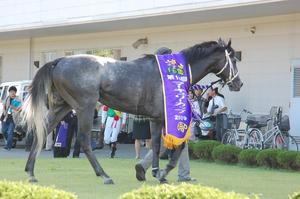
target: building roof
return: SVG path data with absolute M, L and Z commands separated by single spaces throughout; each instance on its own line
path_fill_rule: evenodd
M 25 24 L 21 26 L 7 26 L 0 28 L 0 39 L 37 37 L 85 33 L 123 30 L 154 27 L 189 24 L 205 22 L 229 20 L 256 17 L 296 13 L 300 12 L 300 0 L 265 0 L 259 1 L 255 0 L 241 1 L 246 3 L 239 3 L 225 4 L 222 6 L 218 5 L 209 7 L 202 7 L 198 5 L 180 7 L 176 9 L 164 9 L 158 8 L 155 10 L 148 11 L 142 10 L 138 12 L 133 12 L 126 16 L 119 15 L 107 17 L 105 18 L 100 16 L 86 17 L 81 17 L 65 20 L 58 20 L 47 23 L 39 22 L 27 25 Z M 217 1 L 220 2 L 227 2 L 225 1 Z

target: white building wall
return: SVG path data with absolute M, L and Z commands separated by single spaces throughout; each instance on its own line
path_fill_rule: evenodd
M 254 3 L 259 3 L 272 2 L 269 0 L 189 0 L 149 0 L 145 1 L 137 0 L 0 0 L 0 32 L 5 31 L 18 29 L 44 27 L 56 25 L 76 23 L 83 23 L 97 21 L 111 20 L 128 18 L 153 15 L 160 15 L 165 13 L 180 12 L 187 10 L 200 10 L 209 9 L 242 5 Z
M 28 39 L 24 39 L 20 40 L 14 40 L 4 41 L 0 42 L 0 56 L 2 57 L 2 61 L 1 66 L 2 64 L 1 72 L 0 70 L 2 79 L 0 80 L 1 82 L 10 81 L 14 81 L 18 80 L 29 79 L 29 63 L 30 55 L 29 57 L 30 45 L 30 40 Z
M 181 26 L 175 26 L 163 28 L 154 28 L 126 31 L 73 35 L 68 35 L 56 37 L 52 37 L 36 38 L 32 40 L 33 57 L 32 61 L 37 60 L 43 62 L 42 52 L 57 52 L 57 56 L 62 56 L 65 50 L 103 48 L 108 48 L 121 49 L 121 56 L 128 57 L 128 61 L 138 57 L 145 53 L 152 53 L 158 48 L 162 46 L 167 46 L 177 51 L 203 41 L 214 40 L 221 36 L 226 39 L 232 38 L 232 46 L 237 50 L 242 50 L 242 62 L 238 63 L 238 67 L 240 71 L 240 75 L 245 84 L 239 93 L 229 92 L 226 87 L 221 91 L 225 94 L 227 103 L 234 112 L 239 112 L 243 107 L 257 113 L 267 113 L 272 105 L 279 105 L 283 106 L 285 112 L 288 112 L 290 97 L 290 65 L 291 59 L 300 58 L 300 14 L 296 15 L 291 15 L 249 19 L 245 20 L 240 20 Z M 29 73 L 28 64 L 29 59 L 28 56 L 29 49 L 28 40 L 14 41 L 13 44 L 7 43 L 7 48 L 1 45 L 0 50 L 0 54 L 4 55 L 3 60 L 6 81 L 7 80 L 26 79 Z M 135 49 L 131 46 L 136 40 L 148 36 L 149 44 Z M 12 65 L 19 73 L 12 79 L 10 68 Z M 249 32 L 251 26 L 256 26 L 256 33 L 253 34 Z M 201 82 L 206 84 L 209 79 L 215 79 L 214 75 Z M 35 72 L 33 65 L 31 73 Z

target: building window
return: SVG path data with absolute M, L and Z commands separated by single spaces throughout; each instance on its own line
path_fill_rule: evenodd
M 43 55 L 43 59 L 44 63 L 45 63 L 55 60 L 57 57 L 57 53 L 53 51 L 54 52 L 46 52 L 42 53 Z
M 68 50 L 64 52 L 65 56 L 75 55 L 80 54 L 87 54 L 100 56 L 105 57 L 110 57 L 115 59 L 119 59 L 121 54 L 121 50 L 117 49 L 90 49 L 84 50 L 80 49 L 78 50 Z
M 72 51 L 65 51 L 65 56 L 69 56 L 74 55 L 74 52 Z

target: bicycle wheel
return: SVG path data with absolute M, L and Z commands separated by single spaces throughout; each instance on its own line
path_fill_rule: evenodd
M 297 142 L 295 138 L 292 136 L 286 133 L 279 133 L 275 136 L 274 141 L 274 148 L 282 149 L 286 149 L 296 151 L 300 150 Z
M 236 145 L 236 143 L 235 132 L 232 130 L 227 130 L 223 136 L 222 139 L 222 144 L 227 144 Z
M 273 145 L 272 148 L 281 149 L 288 149 L 288 138 L 287 136 L 283 136 L 283 134 L 279 132 L 280 133 L 277 133 L 274 137 L 273 141 Z
M 261 131 L 258 129 L 254 129 L 256 128 L 252 129 L 251 129 L 248 135 L 248 139 L 246 144 L 245 147 L 246 148 L 259 149 L 263 149 L 263 140 L 262 136 L 263 138 Z

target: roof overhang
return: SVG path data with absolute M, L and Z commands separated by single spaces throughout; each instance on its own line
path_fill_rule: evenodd
M 0 39 L 10 39 L 21 38 L 38 37 L 53 36 L 69 34 L 76 34 L 96 32 L 113 31 L 146 28 L 168 26 L 190 24 L 206 22 L 220 21 L 259 17 L 289 14 L 300 12 L 300 0 L 287 0 L 285 1 L 273 1 L 263 4 L 241 5 L 234 7 L 221 8 L 205 10 L 184 11 L 172 13 L 162 13 L 150 16 L 136 16 L 131 18 L 100 21 L 87 21 L 78 23 L 66 23 L 44 27 L 40 27 L 25 29 L 0 32 Z

